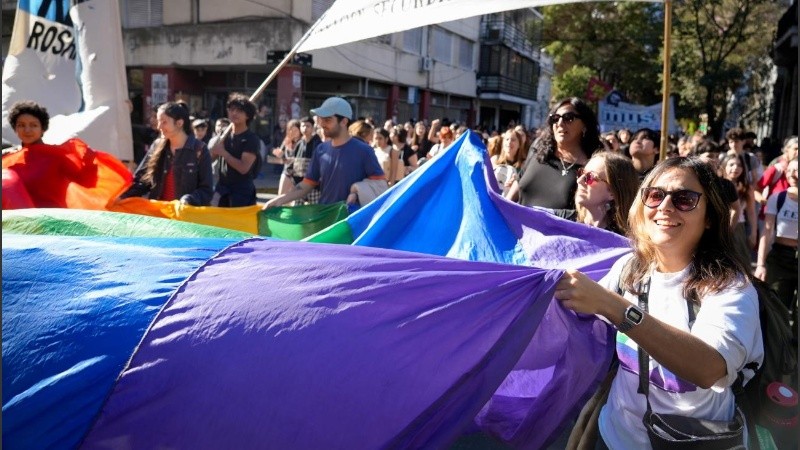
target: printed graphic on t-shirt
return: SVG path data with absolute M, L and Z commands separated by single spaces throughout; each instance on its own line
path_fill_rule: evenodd
M 680 378 L 659 364 L 651 358 L 649 379 L 651 386 L 656 387 L 668 392 L 679 393 L 693 392 L 697 390 L 697 386 Z M 620 362 L 620 368 L 634 374 L 639 375 L 638 350 L 638 345 L 626 335 L 622 333 L 617 333 L 617 352 Z

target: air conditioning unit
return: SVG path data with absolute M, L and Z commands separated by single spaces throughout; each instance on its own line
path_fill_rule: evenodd
M 420 71 L 423 72 L 431 71 L 433 66 L 433 62 L 432 58 L 428 57 L 422 57 L 420 63 Z

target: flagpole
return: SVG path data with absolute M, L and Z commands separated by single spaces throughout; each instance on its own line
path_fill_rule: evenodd
M 267 77 L 250 97 L 249 100 L 254 103 L 261 96 L 268 86 L 277 76 L 279 71 L 291 61 L 298 50 L 305 42 L 325 17 L 330 9 L 329 7 L 320 17 L 306 32 L 287 54 L 283 59 Z M 224 141 L 233 128 L 233 124 L 230 124 L 224 131 L 220 139 Z
M 666 160 L 666 156 L 668 143 L 669 121 L 670 78 L 671 52 L 672 7 L 672 0 L 664 0 L 664 46 L 662 79 L 662 93 L 661 126 L 660 161 Z

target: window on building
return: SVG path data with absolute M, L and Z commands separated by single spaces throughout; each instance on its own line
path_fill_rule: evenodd
M 461 68 L 470 70 L 473 69 L 473 46 L 473 42 L 464 38 L 459 38 L 459 58 L 458 63 Z
M 498 73 L 506 75 L 509 73 L 509 59 L 510 53 L 508 49 L 503 47 L 499 49 L 500 51 L 500 56 L 499 71 Z
M 408 52 L 416 54 L 422 54 L 423 28 L 415 28 L 403 32 L 403 49 Z
M 124 0 L 124 13 L 123 24 L 125 28 L 136 28 L 161 26 L 163 23 L 163 0 Z
M 448 64 L 452 64 L 452 34 L 438 27 L 434 27 L 432 34 L 433 40 L 432 53 L 432 57 L 437 60 Z

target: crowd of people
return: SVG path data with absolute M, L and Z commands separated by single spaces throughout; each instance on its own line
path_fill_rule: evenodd
M 663 411 L 711 420 L 731 420 L 736 406 L 731 386 L 740 373 L 745 381 L 754 375 L 744 366 L 763 359 L 757 296 L 751 280 L 764 279 L 790 310 L 797 330 L 797 136 L 785 139 L 782 155 L 767 164 L 760 159 L 751 134 L 737 127 L 728 131 L 722 143 L 698 134 L 673 140 L 665 161 L 659 161 L 660 133 L 646 129 L 601 133 L 595 112 L 582 99 L 570 98 L 557 102 L 549 112 L 546 126 L 536 132 L 517 125 L 494 133 L 476 130 L 485 142 L 500 195 L 506 199 L 631 238 L 633 254 L 620 260 L 599 284 L 577 271 L 566 271 L 555 294 L 566 308 L 598 316 L 618 328 L 617 352 L 621 365 L 599 417 L 601 448 L 645 448 L 647 436 L 642 424 L 646 400 L 636 392 L 640 376 L 635 356 L 641 347 L 649 356 L 651 401 Z M 269 152 L 283 164 L 279 193 L 262 208 L 309 203 L 362 205 L 446 151 L 468 127 L 443 119 L 396 124 L 389 120 L 379 126 L 371 118 L 354 118 L 350 104 L 343 98 L 331 96 L 302 119 L 287 121 L 283 140 Z M 139 196 L 199 205 L 230 207 L 256 205 L 255 180 L 265 156 L 265 143 L 253 130 L 257 106 L 242 94 L 232 94 L 227 103 L 227 118 L 219 119 L 211 136 L 206 121 L 193 119 L 184 103 L 168 102 L 156 108 L 157 136 L 134 174 L 134 182 L 120 198 Z M 47 115 L 27 104 L 13 110 L 9 120 L 25 146 L 39 141 L 47 126 Z M 649 306 L 640 304 L 641 294 L 649 292 Z M 223 140 L 222 133 L 228 125 L 233 129 Z

